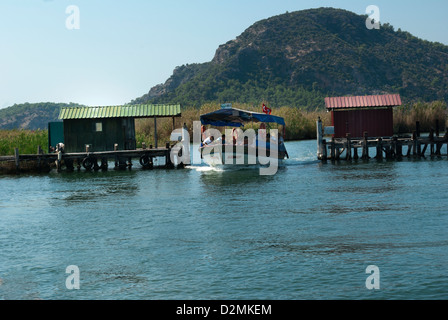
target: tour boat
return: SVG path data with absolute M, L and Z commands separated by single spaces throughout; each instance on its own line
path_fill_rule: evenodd
M 201 124 L 202 141 L 200 149 L 201 157 L 205 163 L 213 167 L 244 166 L 267 166 L 275 163 L 279 166 L 283 165 L 283 160 L 289 157 L 284 142 L 283 138 L 285 130 L 285 122 L 283 118 L 266 113 L 259 113 L 237 109 L 224 105 L 221 109 L 200 116 Z M 250 123 L 254 124 L 259 128 L 257 133 L 254 129 L 244 130 L 244 126 Z M 206 129 L 207 125 L 217 128 L 213 131 Z M 225 126 L 226 130 L 217 130 Z M 208 136 L 212 131 L 215 134 Z M 277 127 L 272 129 L 271 125 Z

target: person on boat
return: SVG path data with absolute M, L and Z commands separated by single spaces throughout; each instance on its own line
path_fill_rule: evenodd
M 205 140 L 206 139 L 205 130 L 206 132 L 206 128 L 203 124 L 201 127 L 201 132 L 202 140 Z
M 232 131 L 233 140 L 233 144 L 236 145 L 238 140 L 238 132 L 237 128 L 233 128 Z
M 204 145 L 208 145 L 212 143 L 214 141 L 214 137 L 212 136 L 210 136 L 206 138 L 203 142 Z
M 258 133 L 258 140 L 266 141 L 266 125 L 265 123 L 261 123 L 260 126 Z
M 270 135 L 269 142 L 271 142 L 275 144 L 278 144 L 278 140 L 276 135 L 275 134 L 271 134 L 273 135 Z

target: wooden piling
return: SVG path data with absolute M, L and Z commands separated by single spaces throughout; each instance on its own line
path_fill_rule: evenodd
M 352 156 L 351 153 L 352 145 L 351 147 L 351 142 L 350 133 L 347 133 L 346 136 L 346 160 L 349 161 L 350 161 Z
M 395 136 L 393 137 L 394 147 L 395 158 L 399 160 L 402 159 L 403 156 L 402 151 L 402 142 L 398 140 L 398 138 L 399 137 Z
M 323 127 L 322 122 L 320 117 L 318 117 L 317 123 L 316 128 L 317 126 L 317 153 L 318 159 L 321 159 L 323 156 L 324 151 L 323 148 L 324 148 L 323 143 Z
M 20 170 L 20 160 L 19 149 L 17 148 L 15 148 L 15 161 L 16 171 L 19 172 Z
M 434 142 L 435 138 L 434 140 L 434 135 L 435 133 L 433 128 L 431 128 L 429 136 L 430 146 L 430 155 L 433 156 L 435 155 Z M 425 153 L 425 151 L 423 151 L 423 156 Z M 425 149 L 426 151 L 426 148 Z
M 339 147 L 336 147 L 335 150 L 335 160 L 340 160 L 340 156 L 341 152 Z
M 377 152 L 376 159 L 381 160 L 383 159 L 383 152 L 382 147 L 383 149 L 382 142 L 382 138 L 378 138 L 380 139 L 377 139 L 377 148 L 376 146 Z
M 62 157 L 62 151 L 58 151 L 57 162 L 56 160 L 57 171 L 59 172 L 61 171 Z
M 363 146 L 363 150 L 362 159 L 366 160 L 369 159 L 370 159 L 369 154 L 368 137 L 368 132 L 364 132 Z
M 412 140 L 412 144 L 413 156 L 415 157 L 417 154 L 417 131 L 413 131 Z
M 330 156 L 332 161 L 336 160 L 335 159 L 335 139 L 336 138 L 332 137 L 330 148 Z
M 322 156 L 322 160 L 326 161 L 328 159 L 327 150 L 327 143 L 326 139 L 323 139 L 322 142 L 323 152 Z
M 354 160 L 358 160 L 359 158 L 358 152 L 358 148 L 354 147 L 353 149 L 354 155 L 353 153 L 353 158 Z

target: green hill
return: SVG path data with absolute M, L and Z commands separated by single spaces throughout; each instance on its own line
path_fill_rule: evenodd
M 448 99 L 448 46 L 419 39 L 388 24 L 383 24 L 379 30 L 366 29 L 366 16 L 339 9 L 321 8 L 283 14 L 260 21 L 251 26 L 235 39 L 219 47 L 212 61 L 200 64 L 189 64 L 177 67 L 166 83 L 155 86 L 145 95 L 136 99 L 131 103 L 180 103 L 184 105 L 199 106 L 207 102 L 225 102 L 258 103 L 268 101 L 271 106 L 292 106 L 307 109 L 324 108 L 323 97 L 333 95 L 357 95 L 391 93 L 400 93 L 405 102 L 420 100 L 425 101 Z
M 0 109 L 0 129 L 27 129 L 31 130 L 44 129 L 48 129 L 48 122 L 57 121 L 59 114 L 60 108 L 64 106 L 81 106 L 74 103 L 67 104 L 61 103 L 52 103 L 48 102 L 46 103 L 36 103 L 32 104 L 28 103 L 20 104 L 16 104 L 8 108 Z

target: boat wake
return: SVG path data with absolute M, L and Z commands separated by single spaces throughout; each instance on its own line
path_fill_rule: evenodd
M 198 165 L 194 166 L 187 166 L 184 168 L 194 170 L 198 172 L 222 172 L 226 170 L 223 168 L 216 167 L 212 167 L 207 165 L 203 165 L 199 166 Z

